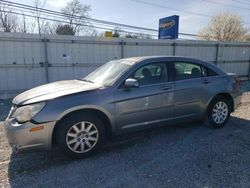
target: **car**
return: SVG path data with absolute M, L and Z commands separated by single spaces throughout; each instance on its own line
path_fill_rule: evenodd
M 80 79 L 59 81 L 36 87 L 20 94 L 13 99 L 13 105 L 5 122 L 5 131 L 10 144 L 15 152 L 42 149 L 50 149 L 56 146 L 66 155 L 77 158 L 85 157 L 96 151 L 105 143 L 115 136 L 134 131 L 166 125 L 173 125 L 177 123 L 184 123 L 191 120 L 206 120 L 213 128 L 221 128 L 228 122 L 230 115 L 241 103 L 241 92 L 239 80 L 235 74 L 226 73 L 211 63 L 196 59 L 186 57 L 168 56 L 144 56 L 112 60 L 95 70 L 85 77 Z

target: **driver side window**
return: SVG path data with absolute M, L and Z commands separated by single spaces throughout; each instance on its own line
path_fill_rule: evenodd
M 148 85 L 153 84 L 162 83 L 167 81 L 167 67 L 165 63 L 153 63 L 155 64 L 151 64 L 143 66 L 136 70 L 131 77 L 138 80 L 140 86 Z

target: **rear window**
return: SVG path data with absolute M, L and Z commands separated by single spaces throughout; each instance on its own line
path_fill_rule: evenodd
M 195 64 L 187 62 L 175 62 L 174 65 L 174 80 L 178 81 L 179 80 L 183 80 L 196 78 L 205 77 L 217 76 L 218 74 L 213 70 L 207 67 L 197 64 Z
M 218 74 L 214 71 L 211 69 L 207 68 L 208 74 L 208 76 L 217 76 Z
M 203 70 L 202 70 L 200 65 L 193 64 L 191 63 L 179 62 L 175 62 L 174 65 L 174 78 L 176 81 L 179 80 L 184 80 L 188 79 L 199 78 L 203 76 Z

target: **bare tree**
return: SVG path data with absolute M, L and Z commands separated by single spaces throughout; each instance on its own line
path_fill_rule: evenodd
M 220 13 L 212 18 L 211 21 L 208 26 L 202 29 L 198 34 L 199 38 L 201 39 L 210 40 L 227 41 L 244 40 L 245 38 L 245 34 L 247 33 L 247 29 L 245 28 L 242 20 L 240 16 L 234 14 L 228 13 Z
M 117 26 L 113 29 L 112 36 L 112 37 L 117 38 L 122 37 L 122 34 L 120 32 L 121 29 Z
M 94 29 L 94 26 L 90 25 L 89 24 L 88 28 L 87 28 L 83 30 L 82 30 L 81 34 L 84 36 L 97 37 L 98 35 L 97 31 Z
M 19 16 L 18 23 L 16 31 L 19 32 L 24 33 L 28 33 L 29 31 L 30 26 L 29 22 L 29 18 L 27 18 L 25 14 L 24 14 L 22 10 L 22 15 Z
M 47 21 L 43 21 L 41 27 L 41 33 L 46 34 L 50 34 L 55 33 L 55 28 L 53 22 Z
M 137 36 L 138 39 L 153 39 L 152 35 L 143 33 L 139 33 L 141 34 L 135 34 L 133 35 Z
M 125 34 L 125 38 L 137 38 L 139 37 L 135 34 L 127 33 L 129 34 Z
M 11 8 L 7 5 L 4 5 L 0 0 L 0 26 L 4 32 L 16 32 L 18 25 L 18 16 L 12 14 L 11 12 Z
M 73 32 L 79 34 L 80 31 L 87 28 L 82 25 L 86 25 L 90 26 L 90 24 L 85 20 L 83 19 L 89 17 L 89 11 L 91 11 L 91 6 L 89 5 L 85 5 L 79 2 L 81 1 L 77 0 L 72 0 L 72 1 L 67 3 L 67 5 L 60 11 L 63 13 L 64 13 L 68 21 L 69 21 L 69 25 L 73 28 Z
M 41 13 L 40 8 L 44 8 L 46 3 L 46 0 L 34 0 L 35 11 L 34 12 L 37 25 L 39 35 L 41 35 L 41 31 L 43 26 L 44 26 L 44 21 L 40 19 L 41 15 Z
M 246 34 L 246 41 L 249 41 L 250 43 L 250 33 L 248 34 Z
M 63 25 L 58 25 L 55 32 L 57 33 L 55 34 L 62 35 L 75 35 L 73 27 L 67 24 Z
M 18 31 L 23 33 L 27 33 L 28 31 L 27 22 L 26 17 L 22 11 L 22 16 L 20 20 L 19 19 Z

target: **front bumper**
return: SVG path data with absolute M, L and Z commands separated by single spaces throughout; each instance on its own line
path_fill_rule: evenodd
M 50 122 L 46 123 L 36 124 L 29 122 L 23 124 L 19 124 L 15 119 L 7 119 L 4 124 L 5 128 L 5 132 L 8 139 L 9 143 L 15 152 L 16 152 L 45 149 L 50 149 L 52 144 L 52 134 L 55 123 L 56 122 Z M 36 128 L 37 127 L 43 127 L 42 129 L 34 131 L 31 131 L 32 128 Z

